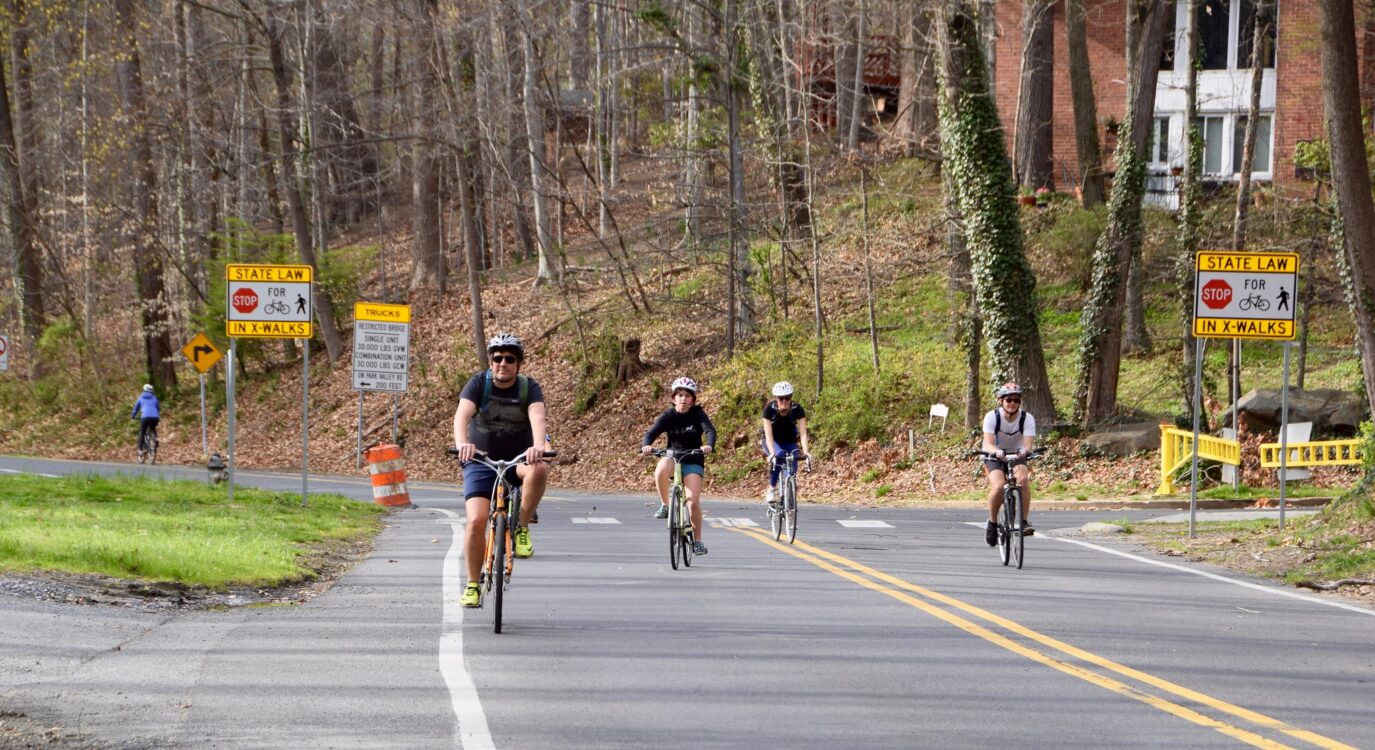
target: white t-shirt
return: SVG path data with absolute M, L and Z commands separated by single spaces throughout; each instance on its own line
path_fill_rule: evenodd
M 1014 453 L 1024 447 L 1023 437 L 1036 437 L 1036 423 L 1033 415 L 1021 409 L 1009 420 L 1005 413 L 998 414 L 1003 411 L 1000 407 L 987 413 L 983 425 L 983 433 L 995 433 L 994 442 L 997 448 L 1007 453 Z M 1020 421 L 1025 413 L 1025 423 Z M 1001 419 L 1001 426 L 997 424 Z

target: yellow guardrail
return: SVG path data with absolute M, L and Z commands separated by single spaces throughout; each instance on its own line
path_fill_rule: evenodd
M 1161 481 L 1155 495 L 1174 495 L 1177 489 L 1172 479 L 1175 472 L 1185 465 L 1191 462 L 1193 454 L 1193 433 L 1169 425 L 1161 424 Z M 1240 466 L 1240 444 L 1237 440 L 1199 434 L 1198 457 L 1236 466 Z
M 1319 466 L 1352 465 L 1362 463 L 1362 440 L 1358 439 L 1315 441 L 1302 443 L 1294 442 L 1287 445 L 1288 454 L 1286 464 L 1288 468 Z M 1268 468 L 1280 468 L 1281 445 L 1277 443 L 1265 443 L 1260 445 L 1261 466 Z

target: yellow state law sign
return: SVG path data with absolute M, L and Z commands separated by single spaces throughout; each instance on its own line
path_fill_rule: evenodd
M 364 320 L 397 323 L 410 323 L 410 305 L 405 305 L 363 302 L 356 302 L 354 312 L 356 320 Z
M 221 359 L 222 354 L 213 344 L 204 333 L 199 333 L 180 350 L 193 366 L 203 375 Z
M 313 293 L 313 268 L 307 265 L 280 265 L 228 264 L 226 268 L 226 332 L 229 337 L 308 338 L 312 335 Z
M 308 265 L 230 264 L 226 264 L 226 280 L 232 282 L 278 282 L 311 283 L 313 279 L 313 268 Z

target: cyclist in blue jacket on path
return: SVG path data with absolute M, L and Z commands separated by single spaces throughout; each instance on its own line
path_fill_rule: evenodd
M 145 384 L 132 410 L 131 419 L 140 419 L 140 424 L 138 440 L 138 446 L 143 447 L 149 431 L 156 428 L 160 420 L 160 403 L 154 392 L 154 387 L 150 384 Z

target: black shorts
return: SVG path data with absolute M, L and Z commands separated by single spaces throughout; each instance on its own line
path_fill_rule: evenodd
M 983 463 L 987 471 L 1002 471 L 1004 467 L 1004 462 L 993 459 L 985 458 Z M 1010 455 L 1006 462 L 1009 468 L 1028 464 L 1027 458 L 1023 457 L 1019 458 L 1014 455 Z

